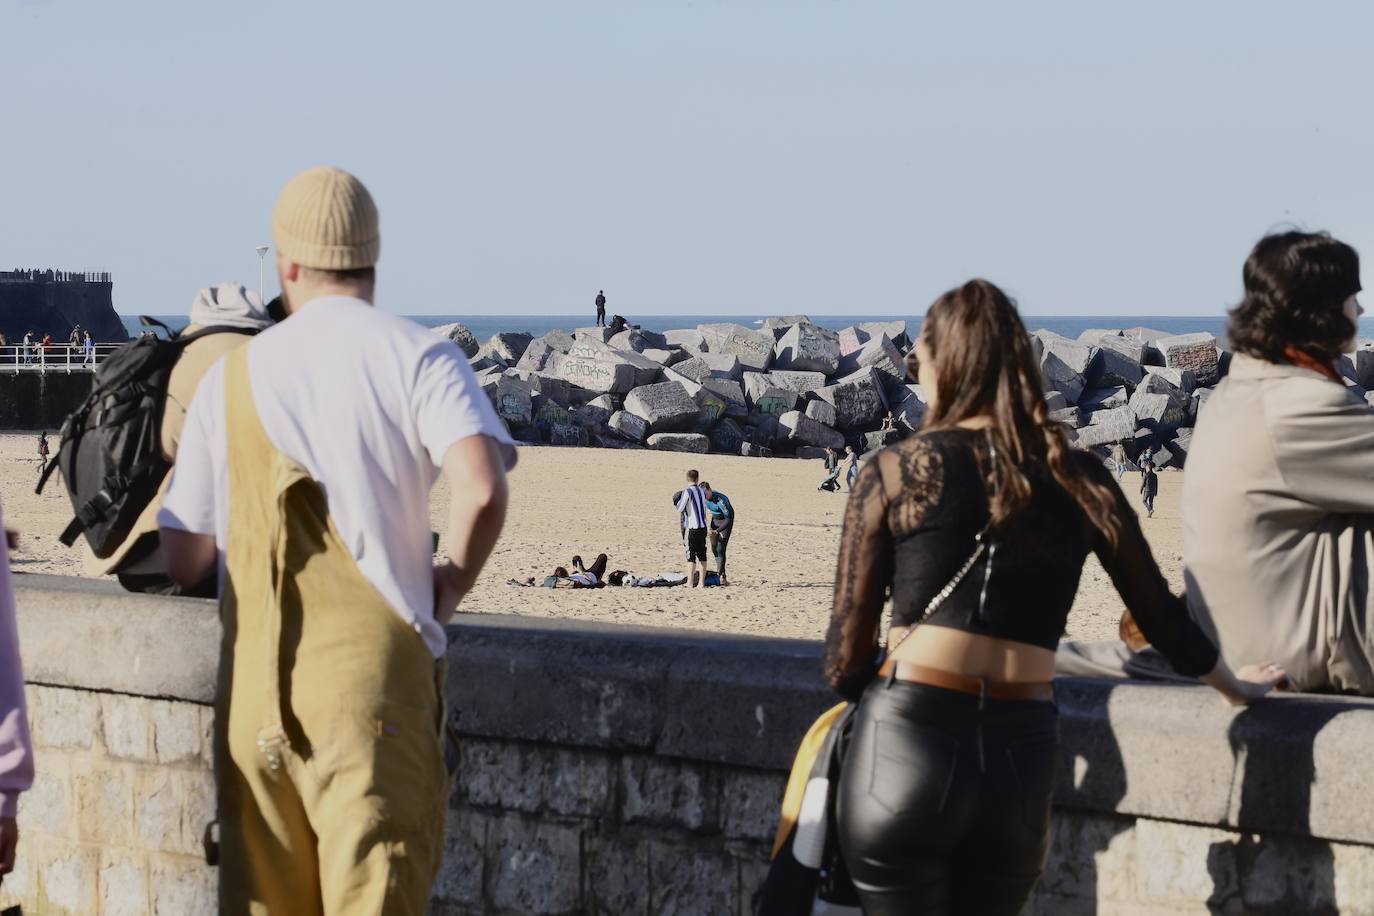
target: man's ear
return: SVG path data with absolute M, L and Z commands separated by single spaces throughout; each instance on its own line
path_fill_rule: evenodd
M 298 282 L 300 273 L 300 265 L 286 259 L 278 253 L 277 258 L 278 272 L 283 282 Z

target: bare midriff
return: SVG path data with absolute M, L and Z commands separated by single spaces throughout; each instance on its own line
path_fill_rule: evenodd
M 1054 677 L 1055 652 L 1025 643 L 970 633 L 942 626 L 924 625 L 905 639 L 891 657 L 897 660 L 950 672 L 1004 682 L 1033 683 L 1050 682 Z M 905 634 L 907 627 L 892 627 L 888 639 L 888 645 L 895 645 Z

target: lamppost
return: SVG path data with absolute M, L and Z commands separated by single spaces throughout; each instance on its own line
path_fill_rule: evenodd
M 255 249 L 259 256 L 260 260 L 260 279 L 259 288 L 260 300 L 265 301 L 264 288 L 265 255 L 269 250 L 269 246 L 261 245 Z

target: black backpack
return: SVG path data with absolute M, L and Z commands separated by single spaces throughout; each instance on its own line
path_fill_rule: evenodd
M 83 533 L 96 557 L 106 559 L 122 545 L 137 520 L 157 492 L 172 465 L 162 454 L 161 429 L 170 373 L 187 345 L 213 333 L 254 334 L 252 329 L 222 326 L 206 327 L 190 334 L 175 334 L 157 320 L 143 317 L 142 324 L 160 326 L 168 335 L 165 339 L 149 333 L 117 349 L 96 368 L 92 390 L 83 403 L 66 418 L 60 430 L 60 447 L 41 475 L 35 493 L 41 493 L 53 470 L 60 469 L 76 515 L 59 537 L 68 548 Z

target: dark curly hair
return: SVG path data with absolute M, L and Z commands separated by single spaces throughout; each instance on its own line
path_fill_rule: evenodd
M 1233 350 L 1274 363 L 1287 362 L 1283 349 L 1291 346 L 1324 363 L 1335 363 L 1343 347 L 1358 331 L 1343 312 L 1344 301 L 1360 290 L 1358 253 L 1352 247 L 1323 232 L 1311 233 L 1294 230 L 1268 235 L 1257 243 L 1243 266 L 1244 295 L 1243 301 L 1229 312 L 1228 337 Z

